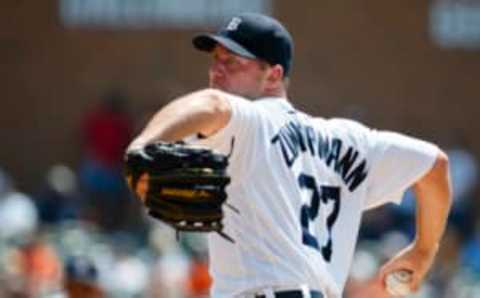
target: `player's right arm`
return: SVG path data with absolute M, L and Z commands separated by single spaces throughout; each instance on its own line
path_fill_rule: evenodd
M 416 197 L 416 237 L 413 243 L 398 254 L 382 267 L 380 276 L 382 280 L 390 273 L 401 270 L 407 270 L 413 273 L 410 286 L 413 290 L 417 290 L 421 284 L 432 264 L 439 247 L 439 243 L 444 232 L 452 200 L 452 193 L 449 172 L 448 156 L 443 152 L 439 151 L 433 167 L 420 179 L 415 182 L 413 186 Z
M 391 132 L 373 131 L 370 135 L 371 146 L 370 157 L 371 163 L 369 189 L 366 208 L 372 208 L 390 202 L 400 202 L 406 189 L 413 186 L 416 196 L 416 236 L 414 241 L 383 266 L 376 278 L 380 286 L 384 286 L 385 277 L 392 272 L 406 270 L 413 273 L 409 288 L 416 291 L 420 286 L 432 264 L 445 228 L 451 203 L 451 186 L 449 174 L 449 167 L 447 155 L 435 145 L 418 139 Z
M 444 152 L 440 151 L 433 167 L 424 177 L 415 183 L 414 188 L 417 200 L 417 223 L 416 246 L 419 251 L 429 251 L 436 250 L 441 237 L 445 229 L 446 222 L 452 201 L 452 192 L 449 171 L 449 164 L 447 155 Z

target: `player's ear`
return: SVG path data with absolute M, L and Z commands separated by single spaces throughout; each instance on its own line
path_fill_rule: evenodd
M 271 85 L 275 85 L 277 84 L 283 80 L 283 77 L 284 71 L 282 66 L 278 64 L 275 65 L 271 66 L 270 66 L 268 75 L 267 79 L 268 81 Z

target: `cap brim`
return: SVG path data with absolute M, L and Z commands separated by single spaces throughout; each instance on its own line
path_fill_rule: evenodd
M 199 50 L 204 51 L 211 52 L 217 44 L 220 44 L 229 50 L 239 55 L 244 57 L 253 59 L 257 58 L 257 57 L 238 43 L 231 39 L 231 38 L 219 35 L 211 34 L 202 34 L 194 37 L 192 41 L 194 46 Z

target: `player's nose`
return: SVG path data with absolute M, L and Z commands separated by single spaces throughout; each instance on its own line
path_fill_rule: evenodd
M 216 78 L 223 78 L 225 75 L 225 70 L 222 64 L 218 62 L 214 61 L 209 68 L 210 76 Z

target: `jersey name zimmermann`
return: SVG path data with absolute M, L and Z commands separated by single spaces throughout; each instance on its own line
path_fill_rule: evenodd
M 367 162 L 364 157 L 360 162 L 356 163 L 360 153 L 353 147 L 349 146 L 341 156 L 343 143 L 341 139 L 323 135 L 312 127 L 301 123 L 295 120 L 291 120 L 279 130 L 279 132 L 271 139 L 271 143 L 279 145 L 285 162 L 289 168 L 291 167 L 300 154 L 306 152 L 322 160 L 326 165 L 334 170 L 340 176 L 352 193 L 366 178 L 368 174 L 367 166 Z M 357 166 L 353 167 L 354 163 Z

